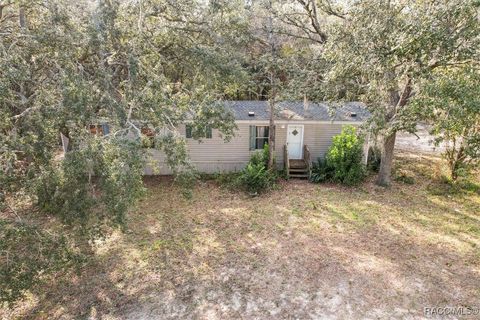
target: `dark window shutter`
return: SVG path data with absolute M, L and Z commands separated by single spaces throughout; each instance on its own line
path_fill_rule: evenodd
M 250 143 L 249 144 L 249 150 L 255 150 L 256 134 L 256 126 L 252 125 L 250 125 L 249 130 L 250 133 L 249 138 Z
M 188 124 L 186 126 L 186 138 L 192 138 L 192 126 Z
M 103 124 L 102 125 L 103 135 L 108 135 L 109 133 L 109 125 L 105 123 Z
M 206 138 L 207 138 L 211 139 L 212 137 L 212 128 L 209 126 L 207 126 L 206 129 Z

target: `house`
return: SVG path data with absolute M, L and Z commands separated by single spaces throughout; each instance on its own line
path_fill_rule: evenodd
M 275 157 L 276 163 L 279 168 L 285 167 L 292 176 L 305 176 L 311 162 L 320 157 L 324 157 L 332 141 L 332 137 L 340 133 L 344 125 L 361 125 L 370 115 L 363 104 L 356 102 L 345 103 L 332 108 L 325 103 L 317 103 L 298 101 L 292 102 L 280 102 L 276 104 L 275 121 Z M 263 149 L 264 144 L 268 143 L 269 129 L 269 107 L 267 101 L 226 101 L 224 106 L 233 112 L 237 128 L 234 136 L 229 142 L 225 142 L 216 129 L 208 128 L 204 139 L 200 142 L 192 138 L 188 125 L 183 125 L 178 129 L 186 138 L 190 159 L 199 172 L 208 173 L 240 171 L 245 167 L 253 153 Z M 146 168 L 145 174 L 170 174 L 171 172 L 165 161 L 165 157 L 160 150 L 152 149 L 151 153 L 154 163 Z

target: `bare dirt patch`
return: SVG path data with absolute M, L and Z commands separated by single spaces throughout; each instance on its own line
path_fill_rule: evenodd
M 284 182 L 277 191 L 254 198 L 222 188 L 212 181 L 199 183 L 191 199 L 185 199 L 169 179 L 152 179 L 147 181 L 149 194 L 130 216 L 129 230 L 125 233 L 117 232 L 98 246 L 95 256 L 80 275 L 51 284 L 42 296 L 34 297 L 21 308 L 3 313 L 4 318 L 19 317 L 42 319 L 290 319 L 423 319 L 423 308 L 430 306 L 480 306 L 480 195 L 476 192 L 445 194 L 436 192 L 438 159 L 430 156 L 405 154 L 397 158 L 396 166 L 414 177 L 415 185 L 396 183 L 389 189 L 379 188 L 370 181 L 357 188 L 346 188 L 333 185 L 316 185 L 303 181 Z
M 442 153 L 445 149 L 443 144 L 435 146 L 433 142 L 435 137 L 429 134 L 429 130 L 428 126 L 421 124 L 417 125 L 417 132 L 414 134 L 403 132 L 398 132 L 395 145 L 395 149 L 410 152 L 416 152 L 438 154 Z

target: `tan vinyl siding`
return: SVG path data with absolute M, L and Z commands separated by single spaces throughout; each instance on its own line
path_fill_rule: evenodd
M 316 161 L 319 157 L 323 158 L 325 155 L 332 142 L 332 137 L 340 133 L 344 125 L 335 123 L 323 123 L 305 124 L 304 122 L 304 133 L 303 144 L 308 146 L 311 153 L 312 161 Z M 287 134 L 287 128 L 288 124 L 283 125 L 277 125 L 276 136 L 276 157 L 279 166 L 283 166 L 284 145 L 286 144 Z
M 238 128 L 235 133 L 235 136 L 231 138 L 229 142 L 225 142 L 219 131 L 215 129 L 212 130 L 212 139 L 202 139 L 202 142 L 192 139 L 187 139 L 187 146 L 191 161 L 200 172 L 212 173 L 217 172 L 222 172 L 239 171 L 243 169 L 251 157 L 251 153 L 256 151 L 249 151 L 249 124 L 245 123 L 237 123 Z M 157 150 L 151 150 L 152 157 L 156 162 L 154 166 L 160 169 L 160 173 L 155 173 L 151 165 L 147 166 L 145 174 L 170 174 L 171 172 L 165 163 L 165 157 L 163 153 Z M 179 126 L 179 131 L 182 136 L 185 136 L 185 125 Z M 263 124 L 255 124 L 258 125 L 268 125 L 268 121 Z
M 237 124 L 238 130 L 229 142 L 225 142 L 218 130 L 214 129 L 213 130 L 211 139 L 203 139 L 201 143 L 193 139 L 187 139 L 187 147 L 192 162 L 199 171 L 207 173 L 238 171 L 242 170 L 250 159 L 251 155 L 255 150 L 249 151 L 249 125 L 268 125 L 268 122 L 263 123 L 259 122 L 251 123 L 241 122 Z M 342 124 L 332 123 L 303 123 L 304 127 L 304 144 L 308 145 L 312 156 L 312 161 L 314 161 L 319 157 L 324 157 L 326 152 L 331 144 L 333 136 L 341 132 Z M 165 157 L 162 152 L 155 150 L 151 150 L 152 158 L 155 162 L 146 167 L 145 174 L 172 174 L 165 162 Z M 286 142 L 288 124 L 276 124 L 276 161 L 279 168 L 283 167 L 283 149 Z M 185 137 L 185 125 L 178 128 L 180 133 Z M 157 170 L 152 170 L 154 166 Z
M 324 158 L 326 153 L 332 142 L 332 137 L 341 133 L 342 128 L 342 124 L 306 124 L 304 130 L 305 131 L 304 138 L 304 144 L 308 146 L 310 150 L 311 154 L 312 161 L 316 161 L 318 157 Z
M 284 155 L 284 145 L 286 144 L 287 130 L 287 125 L 285 125 L 277 124 L 275 130 L 275 160 L 278 167 L 281 168 L 283 167 Z

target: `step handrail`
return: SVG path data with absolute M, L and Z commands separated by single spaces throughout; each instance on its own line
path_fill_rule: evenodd
M 287 178 L 289 177 L 289 164 L 288 147 L 286 143 L 284 146 L 284 166 Z
M 307 168 L 308 173 L 310 176 L 311 170 L 311 154 L 308 145 L 304 145 L 303 148 L 303 160 L 305 161 Z

